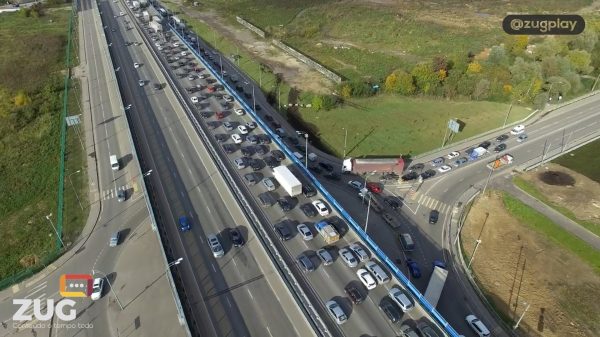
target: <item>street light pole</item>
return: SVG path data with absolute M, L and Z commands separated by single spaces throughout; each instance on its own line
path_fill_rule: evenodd
M 98 270 L 92 270 L 92 275 L 97 274 L 97 273 L 100 274 L 106 279 L 110 289 L 114 296 L 121 310 L 124 310 L 124 308 L 115 292 L 113 287 L 109 279 L 106 275 L 106 274 Z
M 343 158 L 344 160 L 346 157 L 346 153 L 347 137 L 347 128 L 343 128 L 345 131 L 344 143 Z
M 309 136 L 308 133 L 305 132 L 304 134 L 305 140 L 305 167 L 308 168 L 307 164 L 308 160 L 308 140 Z
M 506 126 L 506 125 L 508 118 L 513 106 L 513 102 L 512 101 L 510 105 L 507 113 L 504 120 L 503 127 Z
M 470 269 L 472 261 L 473 261 L 475 254 L 478 248 L 482 241 L 479 239 L 477 240 L 476 241 L 476 245 L 474 249 L 473 253 L 469 261 L 467 268 Z
M 71 185 L 76 197 L 81 209 L 83 210 L 83 207 L 76 191 L 73 184 L 71 179 L 71 175 L 81 172 L 81 170 L 78 170 L 68 175 L 68 178 L 70 182 L 70 186 Z
M 518 327 L 521 321 L 524 317 L 524 316 L 528 310 L 530 306 L 529 302 L 527 305 L 527 306 L 524 311 L 519 318 L 513 327 L 513 330 L 516 330 Z
M 169 263 L 168 264 L 165 270 L 165 274 L 172 266 L 180 264 L 183 260 L 183 257 L 181 257 L 176 260 Z
M 56 228 L 50 218 L 52 215 L 52 213 L 48 214 L 50 215 L 46 215 L 46 218 L 49 222 L 51 226 L 55 232 L 59 241 L 60 241 L 62 247 L 64 247 L 65 246 L 63 241 Z
M 369 197 L 367 209 L 367 213 L 365 223 L 365 234 L 367 234 L 368 226 L 368 222 L 369 218 L 370 208 L 371 200 L 373 197 L 371 194 Z

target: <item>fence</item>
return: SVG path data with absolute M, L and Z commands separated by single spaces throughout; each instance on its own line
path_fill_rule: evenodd
M 272 42 L 274 45 L 280 48 L 287 53 L 292 56 L 316 70 L 331 80 L 338 84 L 342 82 L 342 77 L 336 74 L 310 58 L 309 57 L 290 47 L 278 40 L 273 39 Z
M 255 33 L 261 37 L 264 38 L 266 37 L 266 33 L 262 30 L 249 22 L 238 16 L 236 16 L 236 20 L 241 24 Z
M 220 79 L 223 85 L 237 100 L 244 108 L 279 147 L 286 155 L 310 180 L 319 190 L 327 200 L 350 225 L 358 236 L 362 239 L 377 256 L 394 274 L 399 281 L 407 288 L 408 288 L 424 309 L 442 328 L 448 334 L 453 337 L 458 337 L 459 335 L 449 324 L 424 298 L 424 297 L 385 254 L 379 247 L 362 229 L 333 197 L 329 193 L 306 167 L 293 155 L 293 151 L 288 148 L 285 144 L 258 115 L 244 99 L 221 77 L 221 73 L 212 67 L 194 48 L 194 46 L 187 45 L 203 62 L 214 77 Z M 175 28 L 175 33 L 179 34 Z M 181 36 L 184 41 L 186 40 Z

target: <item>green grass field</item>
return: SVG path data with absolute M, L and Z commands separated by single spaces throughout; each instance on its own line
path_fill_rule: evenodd
M 576 217 L 571 211 L 566 208 L 560 206 L 553 203 L 544 195 L 532 184 L 517 176 L 513 178 L 514 184 L 526 192 L 547 205 L 553 208 L 567 217 L 581 225 L 597 235 L 600 236 L 600 224 L 589 221 L 586 221 L 578 219 Z
M 568 153 L 552 161 L 554 162 L 578 172 L 595 181 L 600 183 L 600 140 L 597 140 L 586 145 Z
M 443 100 L 412 98 L 388 95 L 380 95 L 372 98 L 351 100 L 350 104 L 340 108 L 328 111 L 316 111 L 306 108 L 301 110 L 300 115 L 306 122 L 313 134 L 318 135 L 320 142 L 332 153 L 342 157 L 345 134 L 344 128 L 348 128 L 347 147 L 347 155 L 355 157 L 363 155 L 379 156 L 386 155 L 411 154 L 415 155 L 440 147 L 443 139 L 447 120 L 451 118 L 457 118 L 465 123 L 465 128 L 451 141 L 456 141 L 467 138 L 496 127 L 502 126 L 508 106 L 504 104 L 487 102 L 455 102 Z M 513 106 L 508 122 L 521 119 L 531 112 L 527 109 Z
M 506 193 L 503 193 L 503 201 L 507 210 L 514 216 L 529 227 L 542 234 L 558 245 L 575 254 L 592 267 L 596 273 L 600 275 L 600 252 L 596 250 L 588 244 L 555 224 L 551 220 L 515 198 Z
M 69 11 L 62 8 L 46 9 L 46 15 L 39 18 L 25 17 L 18 13 L 0 14 L 0 93 L 2 100 L 0 107 L 0 213 L 0 234 L 4 240 L 0 250 L 0 279 L 14 274 L 29 266 L 33 266 L 55 250 L 56 235 L 45 216 L 52 212 L 52 220 L 56 226 L 56 220 L 60 127 L 60 115 L 63 104 L 64 75 Z M 65 176 L 65 205 L 63 241 L 71 242 L 81 230 L 82 220 L 87 213 L 81 209 L 72 191 L 77 190 L 86 203 L 87 180 L 83 180 L 85 172 L 85 157 L 79 141 L 69 129 L 67 144 L 67 174 L 82 169 L 81 173 L 72 175 L 73 187 Z M 12 97 L 22 89 L 31 101 L 20 109 L 13 107 Z M 79 114 L 76 96 L 79 92 L 76 88 L 69 97 L 69 114 Z

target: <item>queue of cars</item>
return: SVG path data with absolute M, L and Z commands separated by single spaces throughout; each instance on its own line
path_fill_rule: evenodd
M 194 112 L 204 119 L 213 136 L 225 153 L 234 156 L 238 151 L 243 155 L 232 159 L 235 166 L 241 171 L 240 175 L 249 187 L 257 185 L 263 187 L 265 191 L 257 195 L 259 203 L 264 207 L 269 207 L 277 203 L 283 212 L 289 212 L 298 205 L 300 209 L 308 218 L 330 216 L 332 211 L 322 199 L 309 200 L 317 195 L 316 189 L 311 184 L 303 183 L 303 197 L 278 196 L 276 191 L 279 187 L 277 181 L 261 170 L 267 166 L 272 168 L 281 164 L 286 158 L 282 151 L 269 149 L 270 139 L 267 135 L 262 134 L 254 121 L 244 121 L 239 119 L 246 113 L 241 107 L 237 107 L 234 98 L 223 92 L 223 88 L 189 57 L 180 53 L 184 47 L 172 45 L 168 47 L 168 43 L 161 45 L 161 52 L 170 64 L 177 65 L 173 71 L 186 71 L 188 76 L 179 76 L 185 82 L 190 101 L 196 108 Z M 354 268 L 364 261 L 364 266 L 356 271 L 356 279 L 362 283 L 362 288 L 351 282 L 344 290 L 355 304 L 361 303 L 366 296 L 367 291 L 392 280 L 389 275 L 376 261 L 371 260 L 368 252 L 360 243 L 353 243 L 339 249 L 331 245 L 317 248 L 315 253 L 300 253 L 296 258 L 299 268 L 306 272 L 313 272 L 317 267 L 312 258 L 314 254 L 324 267 L 335 263 L 334 252 L 349 268 Z M 342 307 L 333 299 L 325 303 L 326 309 L 338 324 L 344 323 L 349 318 Z M 274 233 L 283 241 L 291 240 L 295 235 L 286 221 L 273 225 Z M 208 244 L 215 258 L 225 256 L 218 235 L 207 235 Z M 391 305 L 380 304 L 380 308 L 390 320 L 395 322 L 391 317 L 402 316 L 393 313 L 405 310 L 387 295 Z M 308 223 L 298 223 L 295 229 L 303 241 L 314 241 L 315 234 Z M 252 173 L 244 171 L 251 167 L 250 163 L 258 163 Z M 366 186 L 376 194 L 378 186 Z M 325 170 L 332 169 L 325 163 L 319 163 Z M 172 55 L 178 51 L 180 56 L 178 61 Z M 185 66 L 178 66 L 183 55 Z M 215 105 L 219 107 L 216 113 L 210 112 Z M 363 184 L 353 184 L 361 189 Z M 234 234 L 231 239 L 235 247 Z M 243 240 L 240 233 L 236 238 Z M 218 130 L 222 127 L 226 133 Z M 207 51 L 200 50 L 206 55 Z M 307 202 L 302 201 L 304 196 Z

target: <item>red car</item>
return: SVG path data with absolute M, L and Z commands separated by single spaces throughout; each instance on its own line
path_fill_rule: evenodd
M 207 92 L 212 93 L 215 91 L 215 87 L 213 86 L 209 86 L 205 89 L 207 89 Z
M 369 191 L 373 193 L 378 194 L 382 192 L 382 188 L 380 185 L 380 184 L 372 182 L 368 182 L 366 186 L 366 187 Z
M 216 115 L 217 120 L 220 120 L 224 118 L 225 116 L 224 112 L 220 111 L 221 112 L 217 112 Z

